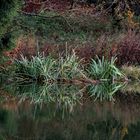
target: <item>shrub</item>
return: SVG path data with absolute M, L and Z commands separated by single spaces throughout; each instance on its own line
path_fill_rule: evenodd
M 129 31 L 128 33 L 123 36 L 122 37 L 118 44 L 117 45 L 117 50 L 116 52 L 118 60 L 117 63 L 121 65 L 126 64 L 140 64 L 140 42 L 139 37 L 140 39 L 140 34 L 135 34 L 137 33 L 133 31 Z
M 96 52 L 97 55 L 101 58 L 103 56 L 105 56 L 106 59 L 111 59 L 111 57 L 117 57 L 116 65 L 121 65 L 128 64 L 126 65 L 135 64 L 140 64 L 140 42 L 139 37 L 140 39 L 140 34 L 135 32 L 135 31 L 130 30 L 127 32 L 119 33 L 111 35 L 106 35 L 108 36 L 103 35 L 97 39 L 96 44 L 97 47 L 95 48 Z
M 7 28 L 10 24 L 10 23 L 17 12 L 17 8 L 19 7 L 19 3 L 18 0 L 8 0 L 4 1 L 6 0 L 1 0 L 0 9 L 0 18 L 1 16 L 0 21 L 0 39 L 1 37 L 1 36 L 5 34 L 7 30 Z
M 96 55 L 98 55 L 100 59 L 103 55 L 106 59 L 110 59 L 109 60 L 113 57 L 116 57 L 117 43 L 120 37 L 120 33 L 116 32 L 118 33 L 111 34 L 111 33 L 101 35 L 98 39 L 97 37 L 97 39 L 95 43 L 96 43 L 96 49 L 95 47 L 96 53 Z

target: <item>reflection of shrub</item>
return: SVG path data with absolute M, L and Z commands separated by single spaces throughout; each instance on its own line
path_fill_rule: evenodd
M 0 123 L 6 123 L 8 114 L 9 113 L 5 110 L 1 109 L 0 112 Z
M 106 100 L 110 100 L 110 102 L 113 98 L 113 97 L 118 90 L 122 88 L 121 87 L 124 85 L 117 83 L 103 82 L 103 83 L 96 85 L 90 85 L 88 88 L 88 92 L 90 95 L 95 97 L 95 101 L 96 99 L 100 99 L 101 101 Z

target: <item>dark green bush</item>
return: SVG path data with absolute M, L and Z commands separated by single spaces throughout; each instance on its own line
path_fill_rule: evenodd
M 18 0 L 8 0 L 4 1 L 6 0 L 1 0 L 0 3 L 0 37 L 7 32 L 8 29 L 7 29 L 10 24 L 11 21 L 17 12 L 17 7 L 18 9 L 19 4 Z

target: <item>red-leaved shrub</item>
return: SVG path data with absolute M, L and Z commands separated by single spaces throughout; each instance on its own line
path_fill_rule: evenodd
M 140 34 L 135 32 L 136 31 L 129 31 L 125 33 L 120 34 L 122 35 L 116 34 L 115 36 L 111 35 L 103 35 L 97 39 L 95 46 L 95 50 L 96 50 L 95 54 L 99 56 L 100 59 L 103 55 L 106 59 L 111 59 L 111 57 L 117 57 L 117 59 L 116 64 L 121 65 L 128 64 L 126 65 L 135 64 L 140 64 Z
M 140 34 L 137 34 L 133 31 L 128 31 L 128 33 L 123 36 L 120 40 L 120 42 L 118 39 L 118 44 L 116 45 L 117 47 L 116 56 L 117 54 L 118 61 L 117 63 L 121 65 L 126 64 L 130 65 L 131 64 L 140 64 Z

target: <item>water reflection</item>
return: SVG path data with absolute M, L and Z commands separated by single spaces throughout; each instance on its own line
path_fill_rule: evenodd
M 81 86 L 77 85 L 78 86 L 66 84 L 46 84 L 40 85 L 34 84 L 22 85 L 16 84 L 13 86 L 6 86 L 5 89 L 6 90 L 10 92 L 11 94 L 19 99 L 19 103 L 20 103 L 28 99 L 31 102 L 29 103 L 39 104 L 40 106 L 43 104 L 45 104 L 54 103 L 56 107 L 64 112 L 72 112 L 74 107 L 76 104 L 80 104 L 81 100 L 83 96 L 83 92 L 85 88 L 81 88 Z
M 113 88 L 116 86 L 114 84 L 109 86 L 105 93 L 105 87 L 94 85 L 97 87 L 88 86 L 84 85 L 68 85 L 64 84 L 42 85 L 38 86 L 34 84 L 26 85 L 27 86 L 19 85 L 14 86 L 6 85 L 4 89 L 0 89 L 1 95 L 4 99 L 0 102 L 0 139 L 10 139 L 15 140 L 19 139 L 28 140 L 32 139 L 33 140 L 95 140 L 136 140 L 140 139 L 140 96 L 137 92 L 134 96 L 120 92 L 120 87 L 117 83 L 117 88 Z M 90 96 L 94 92 L 96 96 L 100 90 L 106 95 L 113 92 L 114 101 L 110 101 L 104 100 L 102 102 L 99 100 L 95 100 L 94 96 Z M 92 87 L 92 89 L 97 88 L 96 91 L 88 90 Z
M 49 106 L 43 105 L 42 107 L 32 104 L 28 101 L 24 101 L 19 105 L 18 101 L 10 101 L 5 103 L 6 104 L 1 104 L 0 109 L 0 133 L 2 138 L 8 139 L 12 139 L 14 140 L 19 139 L 48 140 L 48 139 L 53 140 L 82 140 L 80 139 L 87 140 L 85 139 L 91 140 L 95 139 L 104 140 L 116 140 L 120 139 L 129 140 L 138 140 L 140 137 L 140 109 L 138 108 L 139 102 L 131 101 L 129 106 L 125 103 L 121 102 L 121 101 L 115 104 L 112 102 L 98 102 L 100 101 L 92 102 L 92 100 L 87 102 L 81 106 L 76 106 L 73 114 L 66 117 L 62 118 L 57 110 L 53 104 L 47 105 Z M 14 103 L 15 107 L 13 110 L 11 107 L 12 102 Z M 133 105 L 134 106 L 130 108 L 131 105 Z M 54 114 L 55 111 L 55 116 Z
M 123 88 L 126 85 L 123 83 L 116 83 L 118 82 L 111 83 L 107 81 L 101 83 L 93 85 L 89 84 L 82 85 L 80 84 L 75 85 L 73 84 L 51 83 L 47 83 L 39 85 L 37 83 L 33 83 L 25 85 L 26 84 L 21 84 L 13 83 L 12 85 L 10 84 L 5 84 L 7 85 L 3 86 L 4 90 L 10 93 L 10 95 L 15 96 L 13 97 L 18 98 L 19 102 L 20 103 L 27 100 L 27 99 L 32 103 L 36 104 L 40 104 L 40 107 L 43 103 L 44 104 L 54 103 L 56 107 L 63 111 L 63 115 L 65 111 L 66 112 L 72 112 L 74 108 L 77 104 L 83 104 L 84 100 L 89 99 L 93 99 L 95 100 L 100 99 L 100 101 L 106 100 L 108 101 L 112 101 L 114 96 L 115 96 L 116 92 Z
M 111 101 L 112 99 L 113 101 L 113 98 L 116 92 L 121 89 L 121 88 L 125 86 L 125 84 L 123 83 L 118 83 L 116 82 L 114 83 L 106 81 L 104 82 L 103 82 L 99 84 L 94 85 L 90 85 L 88 88 L 88 92 L 91 96 L 95 96 L 95 100 L 98 99 L 100 99 L 100 101 L 107 100 Z

